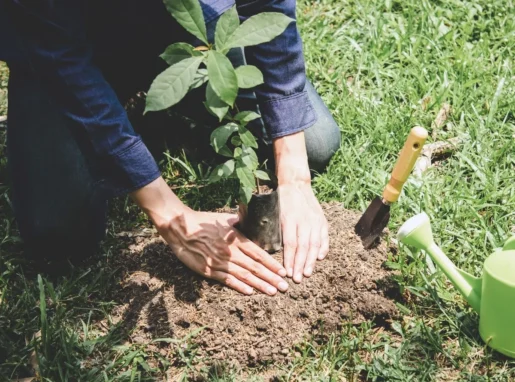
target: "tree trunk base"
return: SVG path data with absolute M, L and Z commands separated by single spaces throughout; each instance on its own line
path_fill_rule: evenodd
M 265 194 L 254 194 L 247 206 L 240 203 L 238 212 L 239 218 L 239 230 L 249 239 L 266 251 L 270 253 L 274 253 L 280 250 L 282 245 L 282 240 L 280 218 L 280 209 L 278 192 L 276 190 Z

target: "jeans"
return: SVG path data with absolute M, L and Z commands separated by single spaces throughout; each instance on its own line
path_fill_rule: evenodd
M 14 212 L 27 255 L 35 259 L 83 258 L 93 252 L 105 235 L 106 225 L 107 198 L 102 191 L 102 182 L 92 176 L 87 158 L 80 144 L 80 132 L 53 102 L 52 97 L 31 74 L 30 68 L 20 64 L 11 64 L 10 68 L 7 149 Z M 99 59 L 98 63 L 121 101 L 125 102 L 135 91 L 148 89 L 150 82 L 165 67 L 155 63 L 161 51 L 144 50 L 151 57 L 139 57 L 139 63 L 151 63 L 147 65 L 136 65 L 137 70 L 126 70 L 126 53 L 118 55 L 115 49 Z M 305 131 L 306 144 L 310 169 L 322 172 L 340 145 L 340 130 L 324 103 L 311 84 L 307 83 L 307 91 L 318 118 L 317 122 Z M 197 99 L 204 96 L 204 88 L 200 88 L 173 108 L 175 112 L 194 119 L 207 133 L 217 126 L 216 121 Z M 152 146 L 152 124 L 162 118 L 165 113 L 151 113 L 144 117 L 135 116 L 135 127 L 145 140 L 149 136 L 148 146 Z M 262 139 L 261 159 L 274 160 L 261 118 L 252 127 Z M 247 110 L 257 108 L 252 91 L 243 91 L 236 102 Z M 234 49 L 229 56 L 235 66 L 241 65 L 245 60 L 243 50 Z M 189 133 L 172 128 L 174 143 L 178 143 Z M 209 145 L 208 134 L 194 134 L 199 142 L 199 147 Z M 216 20 L 207 26 L 212 39 Z M 169 43 L 175 42 L 172 38 Z

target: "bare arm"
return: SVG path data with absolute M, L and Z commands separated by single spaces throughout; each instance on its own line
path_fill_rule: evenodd
M 328 225 L 322 209 L 311 188 L 311 180 L 305 142 L 304 131 L 276 139 L 273 144 L 276 163 L 276 172 L 278 180 L 278 187 L 281 209 L 281 223 L 283 232 L 284 254 L 284 264 L 289 278 L 293 276 L 294 282 L 301 282 L 303 277 L 310 277 L 314 270 L 317 259 L 321 260 L 327 255 L 329 248 Z

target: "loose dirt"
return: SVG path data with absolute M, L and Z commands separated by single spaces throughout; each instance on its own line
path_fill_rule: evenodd
M 331 250 L 325 261 L 319 261 L 312 277 L 297 285 L 289 279 L 290 289 L 285 293 L 271 297 L 256 293 L 251 296 L 243 296 L 225 287 L 196 275 L 179 262 L 164 242 L 158 237 L 126 237 L 130 244 L 122 253 L 114 256 L 123 270 L 122 287 L 116 299 L 121 303 L 113 313 L 114 319 L 137 329 L 130 335 L 133 342 L 148 343 L 157 338 L 184 338 L 198 329 L 197 335 L 190 338 L 190 344 L 197 344 L 197 354 L 207 360 L 226 360 L 244 366 L 262 365 L 268 361 L 281 362 L 286 361 L 292 356 L 294 345 L 305 340 L 337 331 L 345 323 L 357 324 L 369 319 L 380 325 L 388 325 L 389 320 L 399 315 L 393 300 L 398 292 L 392 278 L 393 274 L 382 266 L 387 257 L 387 249 L 383 241 L 377 248 L 365 250 L 352 230 L 359 217 L 358 213 L 344 209 L 337 203 L 323 205 L 330 227 Z M 156 349 L 166 356 L 170 343 L 157 341 Z M 282 258 L 282 253 L 276 253 L 275 257 Z

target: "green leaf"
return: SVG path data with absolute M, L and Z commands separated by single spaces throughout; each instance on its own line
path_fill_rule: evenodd
M 241 147 L 236 147 L 234 151 L 234 158 L 238 159 L 239 158 L 243 155 L 243 151 Z
M 270 41 L 284 32 L 288 25 L 295 20 L 279 12 L 262 12 L 245 20 L 234 32 L 231 36 L 225 47 L 226 49 L 256 45 Z
M 255 187 L 255 181 L 254 176 L 251 170 L 246 166 L 245 166 L 243 162 L 238 161 L 236 165 L 236 174 L 241 183 L 242 187 L 246 187 L 252 189 L 256 188 Z
M 235 5 L 227 11 L 223 13 L 216 25 L 215 36 L 215 44 L 216 48 L 220 53 L 224 54 L 229 50 L 224 48 L 227 41 L 232 35 L 240 24 L 240 22 Z
M 205 22 L 199 0 L 164 0 L 164 3 L 167 9 L 178 22 L 181 25 L 189 32 L 206 44 L 208 44 L 207 34 Z
M 240 202 L 247 204 L 249 203 L 252 197 L 252 194 L 254 189 L 252 188 L 244 187 L 240 187 L 239 194 Z
M 226 146 L 223 146 L 218 153 L 219 154 L 226 157 L 232 158 L 233 156 L 233 154 L 230 149 Z
M 242 142 L 242 141 L 240 137 L 235 135 L 231 139 L 231 143 L 235 146 L 241 146 Z
M 261 117 L 258 113 L 251 111 L 244 111 L 235 115 L 234 119 L 239 122 L 245 124 Z
M 232 134 L 238 130 L 238 126 L 234 123 L 230 123 L 217 128 L 211 133 L 211 144 L 214 149 L 217 153 L 226 145 L 227 141 L 231 134 Z
M 189 90 L 197 88 L 203 85 L 208 79 L 207 69 L 198 69 L 197 73 L 195 75 L 192 83 Z
M 205 104 L 209 111 L 211 111 L 214 115 L 218 117 L 219 121 L 221 122 L 223 118 L 227 113 L 229 109 L 229 105 L 222 101 L 214 91 L 211 86 L 211 82 L 209 82 L 206 88 L 206 100 Z
M 150 372 L 151 370 L 150 366 L 147 363 L 142 357 L 138 357 L 138 362 L 139 364 L 145 371 Z
M 260 170 L 255 170 L 254 173 L 255 177 L 262 180 L 270 180 L 269 174 L 264 171 Z
M 241 161 L 246 165 L 249 170 L 250 171 L 252 172 L 257 169 L 259 163 L 254 160 L 252 156 L 248 155 L 245 155 L 241 156 Z
M 258 168 L 259 163 L 258 158 L 254 150 L 248 147 L 243 146 L 242 149 L 241 161 L 249 168 L 249 170 L 253 171 Z
M 37 277 L 40 294 L 40 315 L 41 337 L 42 342 L 45 349 L 48 344 L 47 339 L 47 331 L 48 327 L 47 320 L 47 311 L 45 291 L 41 275 L 38 274 L 38 277 Z
M 256 148 L 258 147 L 257 141 L 253 135 L 249 130 L 242 126 L 239 126 L 239 135 L 243 144 L 244 144 L 249 147 Z
M 171 66 L 157 76 L 154 80 L 148 92 L 146 100 L 146 106 L 144 114 L 149 111 L 159 111 L 171 107 L 180 101 L 186 94 L 193 80 L 199 66 L 202 61 L 202 57 L 192 57 L 181 61 Z
M 159 57 L 166 61 L 170 66 L 184 59 L 190 58 L 196 56 L 203 56 L 201 52 L 194 50 L 193 46 L 187 43 L 179 42 L 180 43 L 175 43 L 168 46 L 165 50 Z
M 241 66 L 235 69 L 237 75 L 238 85 L 239 88 L 252 88 L 263 83 L 264 82 L 262 73 L 257 67 L 250 65 L 245 65 Z
M 235 167 L 235 161 L 233 159 L 226 161 L 222 166 L 223 170 L 223 174 L 226 178 L 227 177 L 231 176 L 234 171 Z
M 216 94 L 226 103 L 231 106 L 233 106 L 238 90 L 238 83 L 236 73 L 232 64 L 228 58 L 219 52 L 214 51 L 210 51 L 208 55 L 207 66 L 209 81 Z
M 209 183 L 213 183 L 218 181 L 223 178 L 227 178 L 231 176 L 233 174 L 235 166 L 235 160 L 231 159 L 220 165 L 219 165 L 212 171 L 208 180 Z
M 242 149 L 242 154 L 245 155 L 250 156 L 254 164 L 255 162 L 257 166 L 258 162 L 259 164 L 258 158 L 256 153 L 253 149 L 249 147 L 243 146 Z

